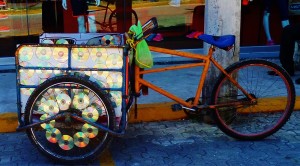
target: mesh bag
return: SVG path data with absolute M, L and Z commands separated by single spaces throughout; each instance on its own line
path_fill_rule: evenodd
M 146 39 L 139 40 L 135 48 L 135 61 L 137 65 L 141 68 L 151 68 L 153 65 L 153 59 L 147 43 L 145 40 Z M 143 34 L 142 27 L 140 22 L 139 20 L 137 25 L 133 25 L 130 27 L 130 31 L 134 34 L 133 37 L 134 39 L 138 39 L 142 38 Z

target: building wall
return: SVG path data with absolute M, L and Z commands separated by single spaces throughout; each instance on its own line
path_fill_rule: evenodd
M 51 33 L 62 33 L 77 32 L 77 19 L 73 17 L 70 3 L 67 11 L 63 10 L 61 6 L 61 1 L 41 1 L 29 2 L 27 11 L 26 4 L 21 2 L 13 3 L 7 0 L 7 6 L 0 9 L 0 15 L 7 14 L 8 18 L 0 20 L 0 26 L 8 26 L 10 31 L 0 32 L 0 56 L 14 56 L 17 44 L 28 43 L 38 43 L 39 35 L 44 32 Z M 175 49 L 192 48 L 198 48 L 202 47 L 202 42 L 197 39 L 188 38 L 185 36 L 194 31 L 204 32 L 204 0 L 181 0 L 179 6 L 175 7 L 169 5 L 170 0 L 148 0 L 150 1 L 132 0 L 132 9 L 136 12 L 142 24 L 152 17 L 157 17 L 158 21 L 159 27 L 156 33 L 161 33 L 164 39 L 161 41 L 148 41 L 149 45 Z M 266 41 L 265 35 L 262 24 L 263 9 L 261 0 L 254 0 L 247 6 L 242 6 L 241 23 L 241 46 L 265 45 Z M 279 45 L 282 31 L 279 12 L 275 3 L 271 11 L 270 20 L 271 34 L 276 43 Z M 103 21 L 104 13 L 96 6 L 91 9 L 97 9 L 96 16 L 96 21 L 100 22 Z M 295 15 L 291 15 L 290 19 L 291 25 L 300 21 L 299 12 Z M 109 32 L 98 24 L 97 25 L 98 32 Z M 109 4 L 110 9 L 115 10 L 115 4 Z M 104 0 L 101 5 L 106 5 Z M 106 19 L 108 22 L 108 15 Z

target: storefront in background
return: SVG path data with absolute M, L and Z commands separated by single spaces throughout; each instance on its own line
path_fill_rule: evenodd
M 183 0 L 179 1 L 159 0 L 150 0 L 114 1 L 105 1 L 101 1 L 101 6 L 95 6 L 93 2 L 89 2 L 89 15 L 86 17 L 91 19 L 86 23 L 95 23 L 96 28 L 96 32 L 100 33 L 123 32 L 127 31 L 131 24 L 139 20 L 144 23 L 152 17 L 157 17 L 161 30 L 158 36 L 148 42 L 164 42 L 164 37 L 182 35 L 183 36 L 187 35 L 190 31 L 197 30 L 192 28 L 193 20 L 194 7 L 205 4 L 203 0 Z M 60 1 L 21 0 L 8 0 L 6 1 L 0 0 L 4 4 L 0 4 L 0 20 L 1 24 L 0 35 L 0 56 L 14 56 L 15 49 L 17 44 L 28 43 L 35 43 L 39 42 L 39 36 L 43 33 L 74 33 L 78 32 L 77 23 L 77 18 L 72 16 L 72 9 L 70 3 L 68 1 L 68 10 L 63 9 Z M 203 31 L 203 24 L 199 30 Z M 196 17 L 200 19 L 204 17 Z M 171 31 L 170 29 L 175 29 Z
M 300 15 L 300 0 L 289 0 L 289 13 L 292 15 Z
M 89 13 L 86 17 L 88 21 L 85 23 L 93 23 L 96 27 L 93 32 L 104 33 L 119 32 L 123 33 L 134 23 L 139 19 L 142 24 L 152 17 L 157 17 L 159 28 L 152 36 L 148 38 L 148 44 L 150 45 L 168 48 L 181 49 L 202 48 L 202 42 L 195 38 L 204 31 L 204 22 L 205 0 L 124 0 L 120 1 L 112 0 L 107 1 L 101 0 L 101 6 L 95 6 L 94 1 L 89 2 Z M 39 43 L 39 36 L 43 33 L 78 33 L 77 18 L 72 16 L 72 9 L 69 0 L 67 0 L 68 4 L 68 10 L 64 10 L 60 0 L 51 0 L 47 1 L 35 0 L 8 0 L 6 1 L 0 0 L 0 30 L 0 56 L 14 56 L 14 54 L 17 44 L 28 43 Z M 253 0 L 248 6 L 242 6 L 241 31 L 241 46 L 258 45 L 265 45 L 265 37 L 262 25 L 262 19 L 263 9 L 261 0 Z M 274 38 L 276 43 L 279 43 L 281 30 L 279 11 L 274 4 L 270 18 L 271 33 Z M 291 23 L 298 22 L 299 4 L 299 0 L 290 0 Z M 90 24 L 85 25 L 90 26 Z

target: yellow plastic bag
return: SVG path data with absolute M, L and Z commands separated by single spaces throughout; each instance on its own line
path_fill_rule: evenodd
M 143 40 L 139 42 L 136 46 L 135 51 L 135 61 L 137 65 L 141 68 L 149 68 L 153 67 L 153 59 L 151 53 L 151 52 L 149 49 L 147 42 L 143 39 Z M 134 38 L 138 39 L 142 37 L 143 36 L 142 27 L 140 22 L 139 20 L 137 25 L 132 25 L 130 28 L 130 32 L 131 30 L 134 34 Z

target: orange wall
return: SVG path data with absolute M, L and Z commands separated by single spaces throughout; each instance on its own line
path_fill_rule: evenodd
M 72 8 L 71 4 L 69 0 L 67 0 L 67 10 L 63 10 L 64 24 L 64 32 L 67 33 L 77 33 L 78 31 L 78 27 L 77 18 L 75 17 L 73 17 L 72 12 Z

